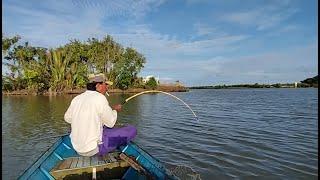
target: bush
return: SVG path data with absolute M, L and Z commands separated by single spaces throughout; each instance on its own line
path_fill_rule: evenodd
M 151 77 L 146 84 L 146 87 L 150 89 L 154 89 L 158 86 L 157 82 L 154 77 Z
M 11 82 L 10 84 L 10 79 L 6 77 L 2 77 L 2 90 L 5 91 L 13 91 L 13 87 Z

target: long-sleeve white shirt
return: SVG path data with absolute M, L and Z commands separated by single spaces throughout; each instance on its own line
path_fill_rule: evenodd
M 103 124 L 111 128 L 115 125 L 117 118 L 117 112 L 110 107 L 106 97 L 100 93 L 95 91 L 90 91 L 88 90 L 83 93 L 77 96 L 72 100 L 70 105 L 64 116 L 65 121 L 71 124 L 71 135 L 70 133 L 71 142 L 75 150 L 80 154 L 85 154 L 91 151 L 91 152 L 98 149 L 98 144 L 102 143 L 102 138 Z

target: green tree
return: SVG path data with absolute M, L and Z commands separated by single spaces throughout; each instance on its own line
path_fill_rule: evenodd
M 58 92 L 63 90 L 66 84 L 65 77 L 68 64 L 69 63 L 67 57 L 66 59 L 66 54 L 64 50 L 62 49 L 58 49 L 56 50 L 50 50 L 50 52 L 47 57 L 49 62 L 49 66 L 51 70 L 50 88 L 52 88 L 53 91 Z
M 2 76 L 2 90 L 7 91 L 12 91 L 13 89 L 13 88 L 10 78 L 5 76 Z
M 129 88 L 129 86 L 133 84 L 134 81 L 137 77 L 137 75 L 144 66 L 145 61 L 145 57 L 132 48 L 126 48 L 122 58 L 117 62 L 116 63 L 114 68 L 114 72 L 116 75 L 116 86 L 120 88 L 121 89 L 125 89 Z
M 133 86 L 135 88 L 144 88 L 145 87 L 145 83 L 143 82 L 143 78 L 141 77 L 136 77 L 138 78 L 134 79 Z
M 65 74 L 66 82 L 66 88 L 71 89 L 84 87 L 87 81 L 88 68 L 92 66 L 88 60 L 88 54 L 89 48 L 88 44 L 82 43 L 80 41 L 76 40 L 72 40 L 72 41 L 63 47 L 62 47 L 66 53 L 66 60 L 69 62 L 66 68 L 66 76 Z
M 308 85 L 318 84 L 318 75 L 315 76 L 311 78 L 308 78 L 302 81 L 300 81 L 301 83 L 310 84 Z
M 3 33 L 2 35 L 2 53 L 5 54 L 9 51 L 12 46 L 18 42 L 21 38 L 21 37 L 17 35 L 18 36 L 11 37 L 13 38 L 4 37 Z
M 100 41 L 99 39 L 92 38 L 85 42 L 81 42 L 77 40 L 72 40 L 67 44 L 58 48 L 47 50 L 46 48 L 30 46 L 27 41 L 22 45 L 18 44 L 20 37 L 16 36 L 12 38 L 2 37 L 2 50 L 5 61 L 2 63 L 7 66 L 9 71 L 5 77 L 3 74 L 3 79 L 6 83 L 6 87 L 2 89 L 12 90 L 27 89 L 40 92 L 51 90 L 58 92 L 62 91 L 66 89 L 80 88 L 84 87 L 88 80 L 87 77 L 89 73 L 96 73 L 101 72 L 105 74 L 110 80 L 114 81 L 116 86 L 122 89 L 126 89 L 130 87 L 141 83 L 141 79 L 137 76 L 143 67 L 145 62 L 145 57 L 132 48 L 123 48 L 119 43 L 115 42 L 111 36 L 108 35 Z
M 13 83 L 13 79 L 14 79 L 16 74 L 17 74 L 19 68 L 18 67 L 16 64 L 16 59 L 12 56 L 14 56 L 14 50 L 16 46 L 16 44 L 20 39 L 20 37 L 19 36 L 15 36 L 11 38 L 5 37 L 2 33 L 2 58 L 5 60 L 1 63 L 4 65 L 8 67 L 10 71 L 7 75 L 5 79 L 9 82 Z M 12 83 L 13 86 L 12 86 L 14 90 L 14 86 Z
M 34 85 L 30 79 L 34 79 L 37 74 L 34 69 L 33 65 L 36 65 L 37 52 L 39 48 L 33 47 L 28 44 L 28 42 L 25 42 L 24 45 L 16 45 L 16 44 L 20 38 L 19 36 L 16 36 L 12 38 L 13 39 L 3 37 L 3 43 L 5 44 L 2 48 L 3 52 L 5 52 L 5 58 L 4 56 L 5 62 L 2 63 L 7 66 L 11 72 L 9 74 L 11 81 L 13 84 L 13 89 L 16 90 L 28 88 L 32 88 Z
M 146 86 L 146 87 L 152 89 L 157 89 L 155 88 L 159 85 L 158 84 L 155 78 L 153 77 L 152 77 L 147 81 Z
M 280 83 L 277 83 L 272 85 L 273 86 L 276 88 L 280 88 L 281 87 Z

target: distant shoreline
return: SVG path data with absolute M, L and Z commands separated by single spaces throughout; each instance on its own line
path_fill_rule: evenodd
M 314 88 L 318 88 L 318 75 L 315 76 L 311 78 L 308 78 L 304 80 L 299 82 L 289 83 L 283 83 L 265 84 L 257 84 L 259 83 L 251 84 L 244 84 L 228 85 L 224 85 L 226 84 L 220 85 L 203 86 L 199 86 L 187 87 L 190 89 L 241 89 L 260 88 L 308 88 L 312 87 Z
M 318 88 L 318 84 L 314 84 L 298 83 L 293 83 L 279 84 L 281 83 L 273 84 L 260 84 L 256 83 L 254 84 L 247 84 L 229 85 L 225 85 L 207 86 L 197 86 L 187 87 L 190 89 L 245 89 L 262 88 Z
M 39 93 L 32 91 L 25 90 L 11 91 L 13 92 L 2 91 L 2 95 L 31 95 L 35 96 L 39 95 L 48 96 L 63 95 L 67 95 L 80 94 L 87 90 L 83 88 L 84 89 L 77 89 L 59 92 L 52 92 L 50 93 L 46 91 L 46 92 Z M 188 92 L 189 90 L 189 88 L 182 86 L 158 86 L 158 87 L 154 89 L 156 90 L 168 92 Z M 110 94 L 124 94 L 137 93 L 149 90 L 151 90 L 152 89 L 136 88 L 130 88 L 126 90 L 116 89 L 109 89 L 108 92 Z
M 236 87 L 220 88 L 213 88 L 197 87 L 187 87 L 190 89 L 293 89 L 308 88 L 319 88 L 317 87 L 299 87 L 295 88 L 289 87 L 282 87 L 278 88 L 274 87 L 266 88 L 260 88 L 254 87 L 256 88 L 251 87 L 253 88 L 243 87 Z

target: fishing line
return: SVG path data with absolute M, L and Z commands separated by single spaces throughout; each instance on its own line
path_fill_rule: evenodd
M 70 134 L 70 132 L 66 133 L 58 135 L 52 136 L 48 136 L 40 138 L 32 139 L 32 141 L 37 141 L 51 139 L 56 138 L 60 138 L 61 136 L 65 136 Z
M 126 99 L 125 100 L 122 104 L 123 105 L 132 99 L 143 94 L 150 93 L 162 93 L 170 96 L 176 99 L 177 99 L 182 102 L 182 103 L 188 107 L 193 114 L 197 121 L 199 120 L 197 116 L 194 111 L 193 111 L 189 105 L 179 98 L 169 93 L 157 90 L 150 90 L 148 91 L 144 91 L 136 94 Z
M 191 108 L 189 105 L 179 98 L 169 93 L 157 90 L 151 90 L 147 91 L 144 91 L 136 94 L 126 99 L 122 102 L 122 105 L 126 104 L 129 101 L 134 98 L 143 94 L 152 93 L 162 93 L 170 96 L 180 101 L 189 108 L 189 109 L 193 114 L 197 121 L 199 121 L 199 119 L 195 113 Z M 36 139 L 36 140 L 40 140 L 54 138 L 60 137 L 65 135 L 69 135 L 71 133 L 69 132 L 61 135 L 45 137 Z M 106 95 L 109 96 L 109 95 L 106 91 Z

